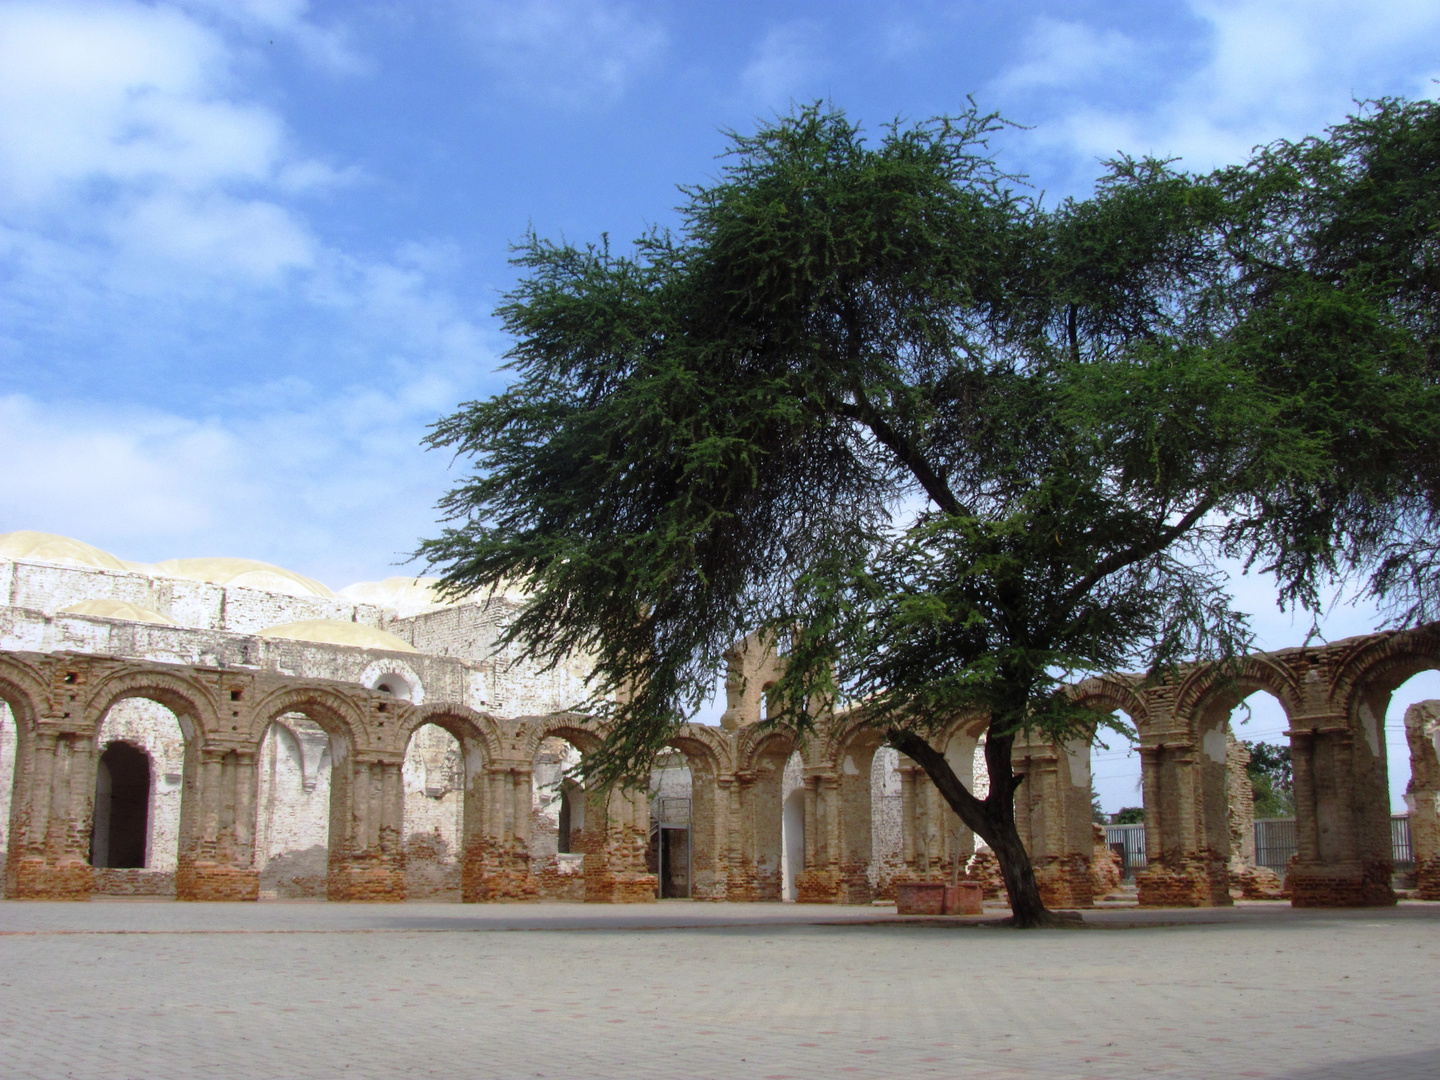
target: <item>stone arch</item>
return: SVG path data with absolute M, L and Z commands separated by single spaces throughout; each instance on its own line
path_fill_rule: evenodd
M 29 800 L 33 740 L 38 719 L 44 713 L 49 696 L 45 678 L 40 670 L 14 656 L 0 656 L 0 704 L 7 706 L 13 727 L 13 742 L 0 762 L 0 820 L 5 832 L 0 838 L 0 852 L 4 858 L 4 896 L 17 896 L 17 870 L 22 857 L 38 847 L 38 836 L 31 845 Z M 7 735 L 5 742 L 12 743 L 12 736 Z
M 1129 716 L 1141 735 L 1145 734 L 1151 726 L 1152 721 L 1144 700 L 1133 681 L 1108 675 L 1088 678 L 1071 688 L 1069 692 L 1072 700 L 1077 704 L 1096 709 L 1103 712 L 1123 711 Z
M 325 729 L 328 734 L 345 742 L 345 753 L 352 754 L 370 747 L 371 739 L 364 711 L 352 696 L 329 687 L 301 685 L 282 688 L 269 694 L 256 704 L 252 713 L 255 720 L 248 737 L 257 747 L 269 724 L 288 714 L 304 715 Z
M 533 761 L 540 748 L 541 743 L 550 738 L 562 738 L 574 745 L 583 754 L 597 749 L 602 742 L 604 734 L 603 727 L 591 718 L 582 714 L 572 713 L 557 713 L 538 717 L 524 717 L 515 722 L 521 736 L 518 747 L 520 755 L 526 760 Z
M 1414 675 L 1427 670 L 1440 669 L 1440 628 L 1433 624 L 1416 630 L 1399 631 L 1363 638 L 1357 643 L 1342 642 L 1332 646 L 1330 650 L 1344 650 L 1329 679 L 1328 696 L 1333 711 L 1352 720 L 1363 720 L 1362 710 L 1367 704 L 1372 710 L 1383 697 L 1379 714 L 1383 719 L 1384 706 L 1395 689 Z M 1320 663 L 1319 655 L 1311 663 Z
M 44 710 L 49 697 L 45 678 L 39 670 L 12 656 L 0 656 L 0 701 L 9 707 L 18 728 L 32 729 L 37 719 Z
M 587 785 L 571 772 L 580 759 L 600 747 L 604 728 L 589 717 L 574 712 L 523 718 L 518 724 L 516 743 L 526 767 L 523 771 L 512 769 L 492 776 L 492 797 L 497 800 L 496 816 L 501 836 L 512 837 L 518 861 L 525 861 L 536 894 L 543 898 L 577 902 L 590 897 L 593 875 L 598 879 L 613 815 L 645 830 L 649 819 L 634 823 L 635 811 L 628 803 L 638 802 L 642 818 L 646 815 L 645 792 L 602 791 Z
M 782 762 L 793 753 L 802 749 L 802 740 L 791 732 L 775 728 L 763 728 L 753 726 L 742 729 L 737 740 L 735 754 L 739 771 L 752 772 L 761 766 L 765 761 L 779 758 Z
M 831 778 L 830 789 L 834 794 L 834 825 L 821 840 L 835 845 L 835 899 L 844 903 L 868 903 L 899 868 L 903 825 L 898 807 L 888 805 L 883 798 L 890 762 L 899 760 L 894 750 L 888 752 L 883 729 L 874 725 L 861 709 L 836 715 L 826 739 L 817 756 Z
M 404 722 L 397 734 L 403 748 L 401 841 L 405 855 L 406 896 L 413 899 L 462 899 L 474 892 L 474 883 L 483 870 L 485 852 L 488 767 L 499 755 L 500 731 L 494 717 L 459 705 L 434 703 L 406 711 Z M 444 735 L 427 734 L 426 728 L 439 729 Z
M 1385 725 L 1395 691 L 1415 675 L 1440 668 L 1440 623 L 1414 629 L 1390 632 L 1330 645 L 1330 670 L 1327 717 L 1296 725 L 1292 739 L 1299 859 L 1306 872 L 1294 876 L 1300 887 L 1292 891 L 1297 905 L 1334 903 L 1343 894 L 1343 903 L 1392 904 L 1394 895 L 1388 887 L 1394 856 L 1390 817 L 1390 752 Z M 1341 893 L 1326 882 L 1311 882 L 1306 864 L 1327 865 L 1348 863 L 1362 866 L 1361 881 Z M 1417 814 L 1412 808 L 1410 825 L 1412 845 L 1420 824 L 1420 862 L 1430 862 L 1427 820 L 1433 812 Z M 1412 791 L 1416 780 L 1415 742 L 1408 736 L 1404 750 L 1410 762 Z M 1428 771 L 1422 758 L 1421 776 Z
M 792 756 L 801 752 L 801 740 L 791 732 L 767 727 L 747 727 L 742 729 L 736 746 L 737 776 L 740 789 L 741 840 L 739 896 L 732 888 L 732 898 L 768 901 L 781 900 L 784 850 L 783 810 L 786 768 Z
M 1220 662 L 1197 666 L 1186 673 L 1175 692 L 1174 715 L 1181 728 L 1195 737 L 1214 725 L 1216 717 L 1222 714 L 1227 718 L 1236 705 L 1256 691 L 1266 691 L 1279 701 L 1289 717 L 1295 717 L 1304 711 L 1304 693 L 1295 672 L 1280 659 L 1280 654 L 1254 654 L 1229 664 Z
M 97 734 L 105 717 L 116 704 L 129 698 L 144 698 L 163 706 L 176 716 L 187 744 L 206 742 L 220 730 L 217 701 L 211 689 L 198 679 L 176 672 L 155 668 L 129 668 L 105 677 L 90 691 L 85 708 L 85 721 L 92 734 Z
M 462 705 L 447 703 L 432 703 L 407 710 L 395 734 L 400 747 L 407 745 L 416 730 L 427 724 L 433 724 L 447 731 L 464 746 L 475 746 L 484 756 L 486 763 L 502 755 L 503 737 L 500 724 L 491 714 L 478 711 Z
M 358 690 L 347 693 L 335 687 L 302 684 L 279 687 L 255 703 L 250 738 L 257 756 L 272 724 L 283 724 L 283 718 L 294 713 L 304 717 L 326 733 L 329 753 L 327 827 L 325 834 L 325 894 L 328 899 L 403 898 L 403 879 L 388 863 L 398 861 L 399 759 L 390 763 L 393 791 L 386 800 L 385 762 L 378 759 L 363 706 L 356 696 L 372 697 L 369 691 Z M 302 871 L 309 877 L 318 876 L 318 847 L 313 845 L 297 853 L 306 857 Z M 264 815 L 266 807 L 256 806 L 257 812 Z
M 701 900 L 724 899 L 725 879 L 722 853 L 725 847 L 723 823 L 728 819 L 728 785 L 723 794 L 719 779 L 733 772 L 732 742 L 720 729 L 687 723 L 669 739 L 667 745 L 683 755 L 689 775 L 688 830 L 683 833 L 684 848 L 679 847 L 681 834 L 665 828 L 667 821 L 656 814 L 652 841 L 655 870 L 660 873 L 668 868 L 661 863 L 668 861 L 670 892 L 662 875 L 661 895 L 684 895 Z M 687 887 L 683 892 L 675 890 L 677 864 L 685 874 Z M 670 818 L 671 803 L 656 804 L 657 811 L 662 805 Z
M 189 669 L 127 665 L 102 676 L 88 692 L 83 719 L 95 743 L 88 781 L 96 799 L 102 798 L 106 779 L 99 766 L 109 747 L 104 741 L 110 735 L 146 754 L 150 769 L 147 857 L 138 865 L 146 871 L 134 880 L 108 872 L 96 875 L 96 888 L 103 892 L 111 889 L 127 892 L 138 889 L 164 896 L 180 888 L 184 873 L 181 864 L 193 859 L 199 830 L 203 830 L 200 750 L 222 728 L 214 689 Z M 104 819 L 97 809 L 92 818 L 91 850 Z M 181 743 L 177 747 L 166 731 L 178 730 Z M 144 709 L 144 703 L 152 703 L 160 709 Z

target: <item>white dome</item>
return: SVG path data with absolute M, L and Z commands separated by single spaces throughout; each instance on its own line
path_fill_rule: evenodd
M 250 559 L 219 557 L 168 560 L 155 564 L 152 572 L 165 576 L 206 582 L 223 586 L 235 586 L 288 595 L 333 598 L 335 594 L 327 587 L 319 582 L 278 566 Z
M 390 610 L 402 617 L 406 617 L 442 607 L 453 606 L 453 602 L 440 599 L 434 591 L 439 579 L 430 578 L 390 577 L 381 581 L 359 582 L 339 590 L 338 596 L 359 603 L 376 606 Z
M 19 559 L 76 565 L 109 570 L 127 570 L 126 564 L 116 557 L 90 544 L 60 535 L 28 530 L 0 534 L 0 559 Z
M 280 624 L 260 631 L 260 637 L 288 639 L 385 651 L 414 653 L 419 651 L 397 636 L 364 624 L 335 620 L 317 619 Z
M 93 617 L 99 617 L 169 625 L 178 625 L 171 619 L 161 614 L 124 601 L 108 598 L 99 598 L 80 601 L 59 610 L 56 614 L 72 614 Z

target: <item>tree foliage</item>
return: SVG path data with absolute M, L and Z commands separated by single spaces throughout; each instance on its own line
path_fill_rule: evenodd
M 1290 747 L 1259 742 L 1243 741 L 1251 756 L 1247 768 L 1254 795 L 1254 810 L 1256 818 L 1291 817 L 1295 814 Z
M 771 693 L 771 721 L 806 732 L 820 709 L 855 705 L 930 774 L 962 819 L 997 849 L 1012 897 L 1034 889 L 1014 827 L 1010 748 L 1020 731 L 1087 738 L 1105 718 L 1074 703 L 1065 686 L 1083 675 L 1234 656 L 1250 639 L 1215 560 L 1236 555 L 1275 575 L 1287 600 L 1314 607 L 1327 579 L 1378 569 L 1371 586 L 1415 615 L 1429 610 L 1433 575 L 1424 544 L 1436 505 L 1435 283 L 1436 107 L 1379 101 L 1324 137 L 1265 148 L 1247 165 L 1200 177 L 1153 159 L 1110 161 L 1092 196 L 1045 207 L 998 169 L 985 143 L 1002 121 L 977 112 L 884 129 L 873 142 L 841 113 L 810 106 L 732 141 L 719 178 L 685 191 L 679 229 L 646 234 L 626 253 L 527 238 L 515 255 L 523 277 L 499 310 L 513 341 L 510 389 L 439 421 L 429 441 L 474 459 L 475 471 L 442 502 L 450 526 L 420 549 L 454 594 L 524 579 L 533 592 L 505 638 L 552 662 L 579 651 L 595 657 L 594 701 L 613 733 L 589 767 L 612 779 L 636 773 L 704 698 L 733 641 L 758 629 L 785 654 L 784 675 Z M 962 713 L 989 716 L 990 796 L 971 797 L 928 739 Z

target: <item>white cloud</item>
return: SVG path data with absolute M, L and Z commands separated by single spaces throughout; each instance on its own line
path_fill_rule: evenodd
M 0 5 L 0 219 L 26 248 L 58 233 L 151 263 L 172 259 L 185 274 L 232 275 L 262 282 L 313 259 L 314 242 L 305 225 L 274 196 L 334 181 L 338 174 L 321 162 L 304 160 L 288 146 L 284 124 L 272 111 L 239 98 L 231 86 L 230 55 L 221 37 L 177 10 L 138 4 L 12 3 Z
M 668 47 L 668 37 L 662 25 L 626 4 L 597 0 L 460 0 L 463 20 L 479 48 L 481 57 L 508 92 L 567 108 L 605 107 L 621 99 L 638 74 L 656 64 Z
M 157 408 L 93 402 L 44 402 L 27 395 L 0 395 L 0 532 L 30 528 L 74 536 L 137 562 L 207 554 L 253 557 L 298 569 L 338 588 L 357 580 L 388 576 L 421 537 L 436 533 L 434 503 L 451 482 L 449 454 L 424 452 L 419 444 L 427 424 L 475 386 L 463 371 L 476 367 L 476 356 L 453 356 L 440 363 L 396 366 L 387 378 L 323 395 L 299 380 L 237 393 L 217 415 L 198 420 Z M 432 329 L 443 338 L 453 337 L 455 328 L 440 324 Z
M 1315 133 L 1342 118 L 1357 98 L 1392 93 L 1434 93 L 1419 73 L 1433 69 L 1433 43 L 1440 32 L 1440 3 L 1435 0 L 1191 0 L 1191 14 L 1204 30 L 1200 63 L 1186 74 L 1178 74 L 1175 41 L 1147 45 L 1071 23 L 1037 22 L 1027 55 L 998 78 L 993 89 L 1010 98 L 1051 90 L 1049 102 L 1026 98 L 1030 108 L 1053 106 L 1053 118 L 1042 122 L 1032 138 L 1084 158 L 1087 173 L 1095 161 L 1120 151 L 1182 157 L 1186 166 L 1200 170 L 1245 159 L 1253 147 L 1279 138 Z M 1079 51 L 1067 58 L 1067 43 Z
M 812 88 L 816 79 L 824 74 L 826 67 L 820 48 L 816 28 L 809 23 L 793 22 L 772 28 L 759 42 L 751 60 L 739 76 L 742 93 L 750 100 L 773 107 L 783 107 L 788 101 Z
M 1135 58 L 1138 46 L 1132 39 L 1115 30 L 1100 31 L 1080 23 L 1041 18 L 1033 25 L 1024 46 L 1025 59 L 1005 72 L 998 82 L 998 89 L 1011 91 L 1047 88 L 1062 88 L 1089 84 L 1109 76 Z
M 188 10 L 205 13 L 237 27 L 253 36 L 269 40 L 289 40 L 312 63 L 335 74 L 348 75 L 366 72 L 371 68 L 365 59 L 351 49 L 342 28 L 320 26 L 309 20 L 309 0 L 182 0 Z

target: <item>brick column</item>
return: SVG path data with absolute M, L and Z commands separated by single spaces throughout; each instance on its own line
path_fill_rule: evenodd
M 1229 814 L 1225 791 L 1225 744 L 1222 739 L 1218 761 L 1214 760 L 1188 737 L 1157 741 L 1141 748 L 1146 831 L 1147 867 L 1136 874 L 1140 906 L 1210 907 L 1231 905 L 1228 887 Z
M 17 753 L 31 758 L 17 763 L 17 774 L 28 766 L 28 781 L 20 792 L 25 804 L 18 819 L 25 836 L 11 839 L 10 859 L 19 861 L 7 875 L 12 881 L 11 895 L 21 899 L 87 900 L 94 889 L 93 872 L 88 862 L 95 779 L 95 757 L 90 736 L 53 730 L 39 733 L 29 740 L 17 740 Z
M 1410 832 L 1419 899 L 1440 900 L 1440 752 L 1440 702 L 1429 701 L 1410 706 L 1407 710 L 1404 719 L 1412 766 L 1412 780 L 1406 796 L 1409 812 Z
M 646 866 L 649 818 L 647 793 L 641 789 L 616 789 L 611 791 L 601 805 L 604 822 L 602 834 L 592 838 L 585 857 L 585 901 L 591 903 L 634 903 L 653 902 L 657 899 L 658 879 Z M 586 830 L 590 830 L 590 811 L 587 807 Z
M 355 757 L 352 766 L 349 787 L 349 836 L 343 839 L 331 835 L 332 854 L 327 897 L 336 901 L 403 901 L 405 897 L 404 858 L 398 840 L 402 825 L 403 806 L 399 773 L 402 762 L 377 755 L 367 758 Z M 338 859 L 335 851 L 337 843 L 343 843 Z
M 1299 851 L 1286 876 L 1294 907 L 1349 907 L 1386 906 L 1396 903 L 1390 880 L 1393 867 L 1382 708 L 1377 711 L 1370 701 L 1362 701 L 1354 723 L 1336 715 L 1297 717 L 1292 721 L 1291 740 Z
M 253 750 L 246 748 L 243 752 L 223 747 L 200 748 L 193 767 L 194 783 L 186 785 L 182 798 L 198 800 L 198 813 L 182 813 L 182 821 L 187 822 L 189 835 L 182 835 L 176 875 L 176 898 L 188 901 L 252 901 L 259 898 L 259 872 L 254 868 L 255 790 L 258 779 Z
M 839 903 L 843 900 L 839 852 L 840 845 L 839 820 L 841 815 L 839 778 L 829 771 L 815 771 L 805 777 L 805 865 L 795 876 L 796 900 L 803 903 Z

